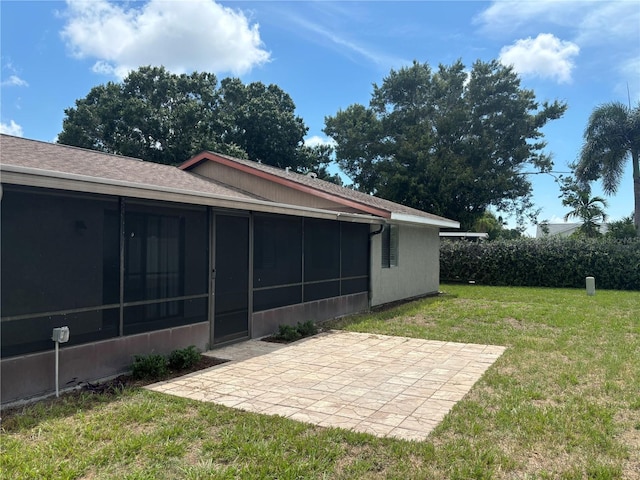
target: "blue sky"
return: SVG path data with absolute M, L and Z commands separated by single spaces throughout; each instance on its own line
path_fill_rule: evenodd
M 450 64 L 460 58 L 468 67 L 476 60 L 498 59 L 513 66 L 521 76 L 523 87 L 535 90 L 539 101 L 559 99 L 570 106 L 564 117 L 551 123 L 543 130 L 558 171 L 565 171 L 578 154 L 588 116 L 596 105 L 609 101 L 640 102 L 640 3 L 632 0 L 615 2 L 541 0 L 528 2 L 432 1 L 416 2 L 297 2 L 260 2 L 196 0 L 111 2 L 107 0 L 34 1 L 1 1 L 0 61 L 1 103 L 1 132 L 52 142 L 60 132 L 65 108 L 71 107 L 77 99 L 85 97 L 93 86 L 122 78 L 128 71 L 144 64 L 163 65 L 173 72 L 209 71 L 221 78 L 237 75 L 245 82 L 275 83 L 290 94 L 309 129 L 308 143 L 329 141 L 322 132 L 325 117 L 356 103 L 368 104 L 374 82 L 379 84 L 392 68 L 397 69 L 416 60 L 433 65 Z M 558 221 L 569 210 L 561 205 L 558 187 L 550 176 L 532 175 L 535 204 L 542 209 L 539 219 Z M 609 198 L 608 215 L 614 220 L 630 214 L 634 206 L 630 162 L 617 195 Z M 602 193 L 596 184 L 594 194 Z

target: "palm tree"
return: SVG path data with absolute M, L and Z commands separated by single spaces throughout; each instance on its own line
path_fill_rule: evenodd
M 607 206 L 606 200 L 600 196 L 590 197 L 589 190 L 580 190 L 571 195 L 566 199 L 562 201 L 564 205 L 574 208 L 563 217 L 565 221 L 573 217 L 581 219 L 582 223 L 578 231 L 587 237 L 591 238 L 600 236 L 600 228 L 599 223 L 604 223 L 607 217 L 604 210 Z
M 584 183 L 602 178 L 603 191 L 608 195 L 615 193 L 619 185 L 627 159 L 631 158 L 633 171 L 634 193 L 634 221 L 637 235 L 640 236 L 640 102 L 634 109 L 618 102 L 612 102 L 598 106 L 592 113 L 584 133 L 584 141 L 578 162 L 575 166 L 575 173 L 578 180 Z

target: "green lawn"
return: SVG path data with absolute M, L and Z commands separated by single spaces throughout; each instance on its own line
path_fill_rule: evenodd
M 395 309 L 347 318 L 332 323 L 333 328 L 452 341 L 496 344 L 510 347 L 424 443 L 379 438 L 338 429 L 325 429 L 277 417 L 269 417 L 135 389 L 127 390 L 116 396 L 76 396 L 33 405 L 3 419 L 0 458 L 0 478 L 170 478 L 202 479 L 215 478 L 332 478 L 553 479 L 640 479 L 640 292 L 598 291 L 595 297 L 587 297 L 583 290 L 512 288 L 443 285 L 447 295 L 406 304 Z

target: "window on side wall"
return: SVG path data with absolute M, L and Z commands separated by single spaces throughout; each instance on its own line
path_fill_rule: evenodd
M 398 267 L 398 247 L 399 243 L 398 241 L 399 233 L 397 225 L 387 225 L 381 234 L 382 238 L 382 251 L 381 264 L 382 268 Z

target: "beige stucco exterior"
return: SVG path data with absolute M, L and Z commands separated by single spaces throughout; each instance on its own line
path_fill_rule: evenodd
M 402 224 L 399 228 L 398 241 L 398 266 L 387 268 L 381 268 L 381 235 L 373 235 L 371 245 L 371 307 L 408 298 L 437 293 L 439 288 L 439 229 L 434 227 L 425 227 Z M 376 227 L 371 227 L 374 232 Z
M 337 212 L 357 212 L 356 210 L 321 197 L 311 195 L 274 182 L 216 162 L 207 161 L 199 164 L 192 168 L 190 172 L 215 180 L 261 197 L 274 202 L 320 209 L 324 209 Z

